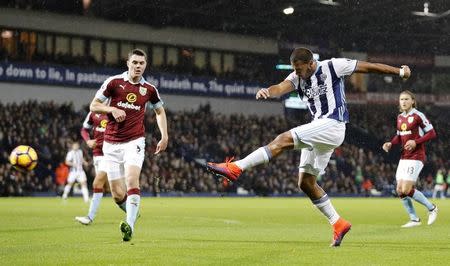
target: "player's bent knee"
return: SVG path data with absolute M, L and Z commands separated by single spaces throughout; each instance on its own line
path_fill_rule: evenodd
M 126 192 L 122 189 L 117 189 L 115 190 L 111 189 L 112 198 L 113 198 L 115 202 L 120 202 L 125 198 L 126 194 Z
M 117 203 L 122 202 L 125 196 L 114 195 L 112 196 L 114 201 Z
M 94 180 L 93 184 L 93 188 L 103 188 L 104 184 L 105 183 L 97 180 Z
M 271 150 L 281 150 L 291 148 L 293 147 L 294 143 L 291 135 L 290 132 L 286 132 L 277 136 L 268 146 L 270 146 Z
M 397 193 L 401 199 L 402 198 L 409 196 L 409 195 L 411 191 L 411 189 L 406 189 L 402 188 L 402 189 L 397 190 Z

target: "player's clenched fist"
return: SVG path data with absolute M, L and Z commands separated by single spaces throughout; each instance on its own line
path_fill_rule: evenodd
M 391 142 L 387 142 L 383 144 L 382 148 L 385 152 L 389 152 L 390 148 L 391 150 L 392 144 Z
M 409 151 L 411 151 L 415 149 L 417 144 L 416 144 L 415 140 L 408 140 L 405 144 L 404 148 Z
M 404 74 L 400 76 L 403 78 L 403 80 L 407 80 L 411 75 L 411 71 L 409 67 L 410 66 L 404 65 L 402 65 L 401 68 L 401 74 Z
M 117 108 L 114 108 L 111 114 L 112 114 L 112 115 L 117 122 L 121 122 L 125 120 L 126 115 L 125 111 Z
M 95 148 L 96 144 L 96 139 L 90 139 L 86 141 L 87 146 L 92 149 Z
M 263 88 L 259 90 L 256 94 L 256 99 L 261 99 L 261 98 L 265 99 L 270 98 L 270 94 L 268 89 L 267 88 Z

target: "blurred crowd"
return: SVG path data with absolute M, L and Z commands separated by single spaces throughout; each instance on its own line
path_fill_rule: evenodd
M 228 115 L 213 113 L 207 104 L 197 110 L 177 112 L 168 111 L 170 139 L 167 151 L 156 157 L 152 155 L 159 137 L 154 114 L 149 114 L 146 119 L 146 130 L 147 154 L 141 176 L 141 188 L 144 193 L 180 195 L 188 193 L 232 193 L 264 195 L 288 195 L 300 193 L 297 184 L 298 166 L 300 153 L 295 151 L 285 153 L 265 165 L 246 171 L 238 183 L 226 187 L 205 170 L 202 165 L 206 161 L 222 161 L 228 156 L 245 156 L 255 149 L 269 142 L 276 136 L 294 126 L 293 122 L 279 116 Z M 80 131 L 87 109 L 76 112 L 70 103 L 62 103 L 29 101 L 18 104 L 0 104 L 0 196 L 12 196 L 31 195 L 35 192 L 48 192 L 58 194 L 65 181 L 66 168 L 63 163 L 72 141 L 81 141 Z M 395 132 L 396 106 L 372 105 L 369 110 L 366 105 L 350 105 L 351 122 L 347 128 L 347 138 L 343 145 L 335 151 L 324 176 L 319 177 L 319 182 L 329 194 L 374 196 L 372 195 L 391 195 L 395 189 L 395 173 L 399 155 L 398 149 L 389 154 L 382 152 L 380 144 L 391 138 Z M 445 153 L 450 147 L 446 141 L 450 136 L 446 129 L 450 126 L 445 115 L 450 110 L 434 106 L 423 109 L 437 130 L 438 138 L 427 145 L 428 151 L 428 158 L 417 186 L 426 193 L 432 193 L 438 171 L 445 176 L 450 168 L 450 162 Z M 39 163 L 34 171 L 26 173 L 15 170 L 8 163 L 9 152 L 16 146 L 24 143 L 35 148 L 39 155 Z M 309 115 L 301 114 L 295 123 L 305 123 Z M 84 155 L 92 163 L 91 153 L 83 143 Z M 93 166 L 86 169 L 90 182 L 94 176 Z M 448 177 L 443 179 L 450 181 Z

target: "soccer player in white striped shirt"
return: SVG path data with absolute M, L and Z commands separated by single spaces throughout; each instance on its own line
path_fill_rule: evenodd
M 310 198 L 312 202 L 323 214 L 333 227 L 334 234 L 331 246 L 340 246 L 342 239 L 351 228 L 351 224 L 339 216 L 325 192 L 316 182 L 317 176 L 323 173 L 335 148 L 339 147 L 344 142 L 346 123 L 350 121 L 345 98 L 344 77 L 355 73 L 377 73 L 397 75 L 404 79 L 410 78 L 411 72 L 409 67 L 404 65 L 399 68 L 383 64 L 339 58 L 321 61 L 314 60 L 313 54 L 309 49 L 301 47 L 294 50 L 291 55 L 290 60 L 294 70 L 285 80 L 278 84 L 259 90 L 256 95 L 256 99 L 264 99 L 278 97 L 296 90 L 300 98 L 306 102 L 313 118 L 313 122 L 296 127 L 277 136 L 271 143 L 256 150 L 244 158 L 233 162 L 215 163 L 209 162 L 207 166 L 208 170 L 231 181 L 236 181 L 244 170 L 260 164 L 266 163 L 286 150 L 301 149 L 298 184 L 301 190 Z
M 69 193 L 75 181 L 81 184 L 81 189 L 84 201 L 87 202 L 89 201 L 89 194 L 87 186 L 87 180 L 86 175 L 83 168 L 83 164 L 88 164 L 84 159 L 82 150 L 81 150 L 78 142 L 74 142 L 70 151 L 67 153 L 65 163 L 70 167 L 69 174 L 67 181 L 62 197 L 63 199 L 67 199 Z

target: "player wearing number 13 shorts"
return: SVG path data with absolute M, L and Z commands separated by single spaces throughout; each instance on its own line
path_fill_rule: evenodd
M 399 100 L 399 108 L 402 113 L 398 115 L 397 122 L 397 133 L 390 142 L 384 143 L 383 148 L 387 153 L 391 149 L 392 145 L 401 144 L 401 158 L 399 162 L 396 174 L 397 186 L 396 190 L 406 210 L 410 217 L 410 221 L 401 227 L 407 228 L 421 225 L 420 219 L 417 215 L 414 207 L 411 198 L 425 206 L 429 212 L 428 225 L 432 224 L 436 221 L 438 208 L 428 200 L 421 191 L 413 188 L 423 167 L 425 159 L 425 142 L 426 142 L 436 137 L 436 133 L 432 125 L 423 113 L 415 109 L 416 105 L 415 95 L 411 92 L 406 90 L 400 93 Z

